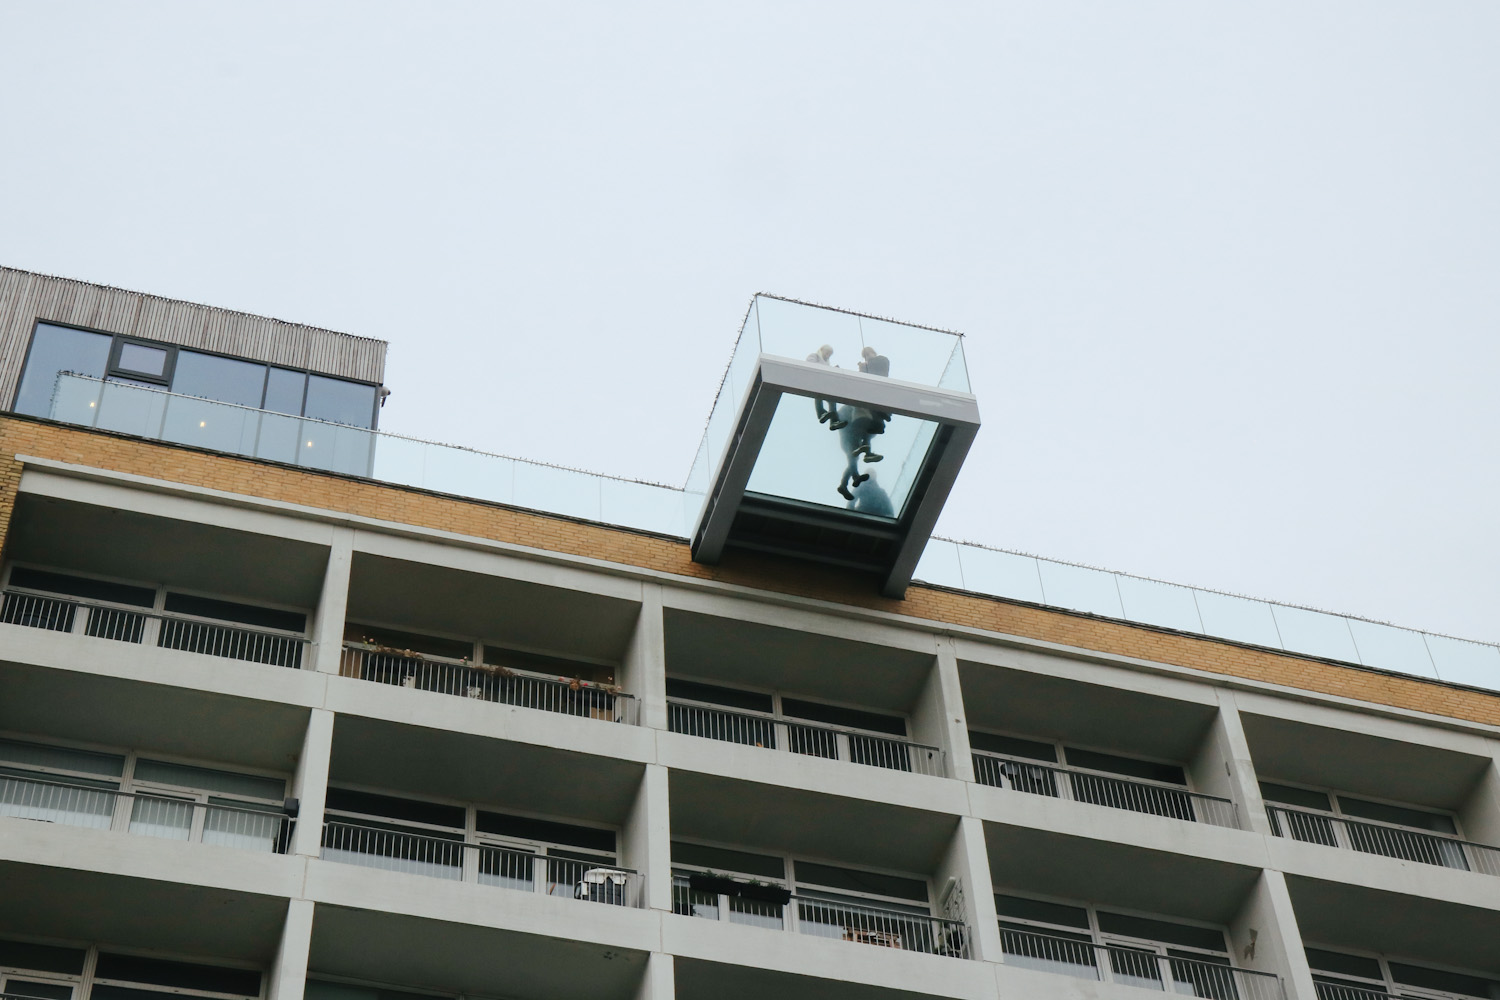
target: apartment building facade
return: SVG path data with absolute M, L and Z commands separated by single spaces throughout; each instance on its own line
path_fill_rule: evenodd
M 0 524 L 4 528 L 0 669 L 0 995 L 48 1000 L 159 1000 L 162 993 L 228 1000 L 607 997 L 622 1000 L 1140 998 L 1150 992 L 1250 1000 L 1500 997 L 1500 691 L 928 582 L 900 580 L 908 531 L 922 536 L 923 490 L 944 490 L 935 442 L 954 443 L 978 416 L 937 394 L 926 416 L 889 394 L 879 404 L 919 421 L 910 473 L 881 472 L 898 509 L 883 527 L 852 499 L 847 508 L 754 487 L 777 447 L 781 405 L 823 435 L 794 365 L 785 367 L 740 484 L 689 480 L 687 509 L 730 508 L 715 542 L 626 482 L 598 482 L 592 509 L 548 485 L 555 470 L 508 466 L 504 496 L 488 495 L 499 457 L 435 452 L 375 430 L 384 375 L 379 343 L 68 281 L 0 270 Z M 950 356 L 928 383 L 961 398 Z M 731 469 L 745 423 L 707 464 Z M 760 381 L 748 379 L 730 399 L 748 415 Z M 626 506 L 666 529 L 620 525 Z

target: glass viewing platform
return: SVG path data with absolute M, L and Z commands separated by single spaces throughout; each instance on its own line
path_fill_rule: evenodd
M 979 425 L 977 405 L 970 392 L 960 336 L 954 334 L 758 294 L 752 301 L 684 491 L 694 559 L 716 563 L 727 547 L 770 551 L 873 572 L 888 597 L 902 594 Z
M 371 430 L 170 393 L 163 390 L 69 374 L 58 375 L 48 415 L 56 420 L 135 436 L 279 462 L 687 540 L 706 493 L 710 445 L 726 446 L 735 396 L 746 394 L 762 342 L 758 315 L 775 316 L 783 301 L 758 296 L 725 382 L 686 489 L 604 476 Z M 942 538 L 928 540 L 913 578 L 925 584 L 1491 690 L 1500 691 L 1500 646 L 1393 626 L 1389 624 L 1148 579 Z M 933 350 L 908 372 L 962 391 L 968 384 L 958 337 L 909 328 L 947 339 L 948 351 Z M 865 345 L 891 352 L 891 380 L 903 371 L 899 349 L 856 339 L 838 341 L 826 325 L 800 358 L 826 343 L 835 349 L 829 359 L 856 364 Z M 887 445 L 879 473 L 899 482 L 883 466 L 897 467 L 899 453 Z M 810 424 L 818 420 L 812 398 L 800 402 Z M 815 489 L 828 482 L 827 466 L 819 466 Z M 837 509 L 837 502 L 820 495 L 809 502 Z M 856 326 L 868 333 L 877 322 L 858 317 Z M 817 318 L 835 326 L 848 313 Z M 793 347 L 778 341 L 767 345 L 783 352 Z M 754 329 L 754 350 L 743 350 Z

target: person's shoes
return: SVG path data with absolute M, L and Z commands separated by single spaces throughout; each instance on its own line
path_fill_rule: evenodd
M 818 414 L 818 419 L 820 423 L 825 423 L 829 421 L 833 415 L 831 412 L 824 411 Z
M 872 452 L 866 447 L 863 454 L 864 461 L 867 463 L 875 463 L 883 460 L 883 456 Z
M 852 502 L 854 498 L 853 494 L 850 492 L 845 484 L 841 483 L 837 489 L 838 491 L 843 497 Z
M 834 419 L 829 423 L 830 430 L 836 431 L 848 426 L 848 421 L 840 419 Z
M 850 479 L 856 488 L 861 484 L 869 479 L 870 479 L 870 474 L 857 474 Z

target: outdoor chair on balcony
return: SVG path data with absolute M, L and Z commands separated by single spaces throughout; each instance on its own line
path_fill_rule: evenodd
M 627 873 L 613 869 L 601 868 L 593 868 L 584 872 L 582 879 L 575 885 L 575 898 L 621 906 L 627 905 L 626 888 L 628 881 Z

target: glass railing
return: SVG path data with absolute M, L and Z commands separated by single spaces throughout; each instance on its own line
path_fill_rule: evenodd
M 960 335 L 761 294 L 753 297 L 690 472 L 684 496 L 684 524 L 694 524 L 718 463 L 733 432 L 741 406 L 754 379 L 759 355 L 766 354 L 796 361 L 825 364 L 852 372 L 966 393 L 971 390 Z M 786 401 L 804 408 L 808 421 L 785 421 L 788 428 L 803 429 L 804 422 L 817 429 L 814 399 Z M 799 491 L 752 483 L 752 489 L 780 496 L 799 496 Z M 900 474 L 887 488 L 893 509 L 900 509 Z M 838 468 L 836 435 L 823 435 L 835 458 L 831 468 Z M 915 450 L 915 441 L 891 445 L 894 455 Z M 921 422 L 908 420 L 912 434 L 922 434 Z
M 160 440 L 371 478 L 382 482 L 524 508 L 683 539 L 690 525 L 682 489 L 604 476 L 386 433 L 294 417 L 90 377 L 60 374 L 50 413 L 54 419 Z M 1500 691 L 1500 646 L 1402 628 L 1377 622 L 1178 585 L 933 536 L 914 574 L 917 582 L 1419 676 Z M 282 449 L 291 428 L 300 447 Z

